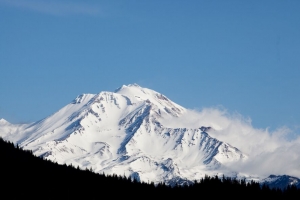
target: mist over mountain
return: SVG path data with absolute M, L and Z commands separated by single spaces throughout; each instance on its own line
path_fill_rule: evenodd
M 63 164 L 71 164 L 82 169 L 92 168 L 94 172 L 129 176 L 141 182 L 164 182 L 168 184 L 182 183 L 197 180 L 207 175 L 214 175 L 245 178 L 249 180 L 261 180 L 271 174 L 281 175 L 286 174 L 300 177 L 300 173 L 298 168 L 300 161 L 300 138 L 290 141 L 285 137 L 289 130 L 281 129 L 271 133 L 267 130 L 256 129 L 251 126 L 251 121 L 238 115 L 231 115 L 224 110 L 209 108 L 198 111 L 189 110 L 173 102 L 162 94 L 147 88 L 143 88 L 136 84 L 124 85 L 113 92 L 101 92 L 97 94 L 84 94 L 80 95 L 67 105 L 52 115 L 41 120 L 30 124 L 12 124 L 3 119 L 0 120 L 0 136 L 17 144 L 24 149 L 32 150 L 35 155 Z

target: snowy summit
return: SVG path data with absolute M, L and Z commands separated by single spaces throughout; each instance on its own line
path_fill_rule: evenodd
M 63 164 L 71 164 L 83 169 L 87 168 L 99 173 L 116 174 L 130 176 L 140 181 L 157 183 L 162 181 L 168 184 L 180 183 L 199 179 L 205 175 L 224 174 L 228 176 L 237 176 L 238 172 L 233 171 L 230 167 L 234 162 L 242 162 L 247 159 L 246 155 L 238 149 L 209 135 L 210 127 L 202 126 L 198 128 L 170 127 L 166 121 L 182 116 L 188 110 L 173 102 L 164 95 L 150 89 L 143 88 L 136 84 L 122 86 L 114 92 L 101 92 L 97 94 L 84 94 L 80 95 L 67 105 L 49 117 L 31 124 L 15 125 L 7 123 L 1 118 L 0 123 L 1 136 L 5 139 L 17 143 L 23 148 L 32 150 L 35 155 Z

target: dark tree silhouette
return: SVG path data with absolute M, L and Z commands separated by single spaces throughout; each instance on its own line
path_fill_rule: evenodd
M 253 181 L 248 182 L 227 177 L 218 178 L 217 176 L 212 177 L 206 176 L 200 180 L 194 182 L 194 184 L 177 185 L 170 187 L 162 183 L 156 185 L 153 183 L 141 183 L 136 180 L 129 177 L 123 176 L 99 174 L 94 173 L 92 169 L 81 170 L 71 165 L 58 165 L 58 164 L 33 155 L 32 151 L 24 150 L 17 145 L 7 142 L 0 138 L 0 172 L 1 188 L 0 199 L 65 199 L 93 199 L 122 198 L 139 199 L 143 198 L 178 199 L 191 199 L 208 197 L 215 198 L 228 198 L 232 199 L 251 198 L 286 199 L 300 197 L 300 190 L 293 186 L 289 186 L 285 190 L 275 189 L 271 189 L 265 185 L 261 186 L 257 183 Z

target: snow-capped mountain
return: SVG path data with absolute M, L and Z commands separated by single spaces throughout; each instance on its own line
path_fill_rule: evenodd
M 165 182 L 171 184 L 197 180 L 206 175 L 224 174 L 236 176 L 238 172 L 231 170 L 229 166 L 235 162 L 240 162 L 247 159 L 247 156 L 238 149 L 209 135 L 211 127 L 203 125 L 196 129 L 183 127 L 173 128 L 164 123 L 165 119 L 177 118 L 186 113 L 186 109 L 168 99 L 167 97 L 155 91 L 133 84 L 121 87 L 114 92 L 101 92 L 97 94 L 82 94 L 70 103 L 52 115 L 35 123 L 18 125 L 11 124 L 3 119 L 0 120 L 0 136 L 19 145 L 25 149 L 30 149 L 37 155 L 61 164 L 70 164 L 84 168 L 92 168 L 95 172 L 130 176 L 138 180 L 146 182 Z
M 261 184 L 265 184 L 269 186 L 271 188 L 276 188 L 285 189 L 289 186 L 297 186 L 295 187 L 300 188 L 300 179 L 298 178 L 286 175 L 270 175 L 270 176 L 266 178 L 261 180 L 260 182 Z

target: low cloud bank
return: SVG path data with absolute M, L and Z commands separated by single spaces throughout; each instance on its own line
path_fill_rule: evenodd
M 281 175 L 285 174 L 293 176 L 300 177 L 300 135 L 292 140 L 288 138 L 294 133 L 287 127 L 282 127 L 274 131 L 269 131 L 268 128 L 264 129 L 260 129 L 254 128 L 251 124 L 251 119 L 245 118 L 239 114 L 229 114 L 226 110 L 217 108 L 206 108 L 200 111 L 189 110 L 180 117 L 174 120 L 174 118 L 166 119 L 160 122 L 165 126 L 176 128 L 182 127 L 189 128 L 198 128 L 202 126 L 209 126 L 213 129 L 207 132 L 210 133 L 208 134 L 239 149 L 250 157 L 247 161 L 233 164 L 229 167 L 240 172 L 245 174 L 263 177 L 267 176 L 271 174 Z

